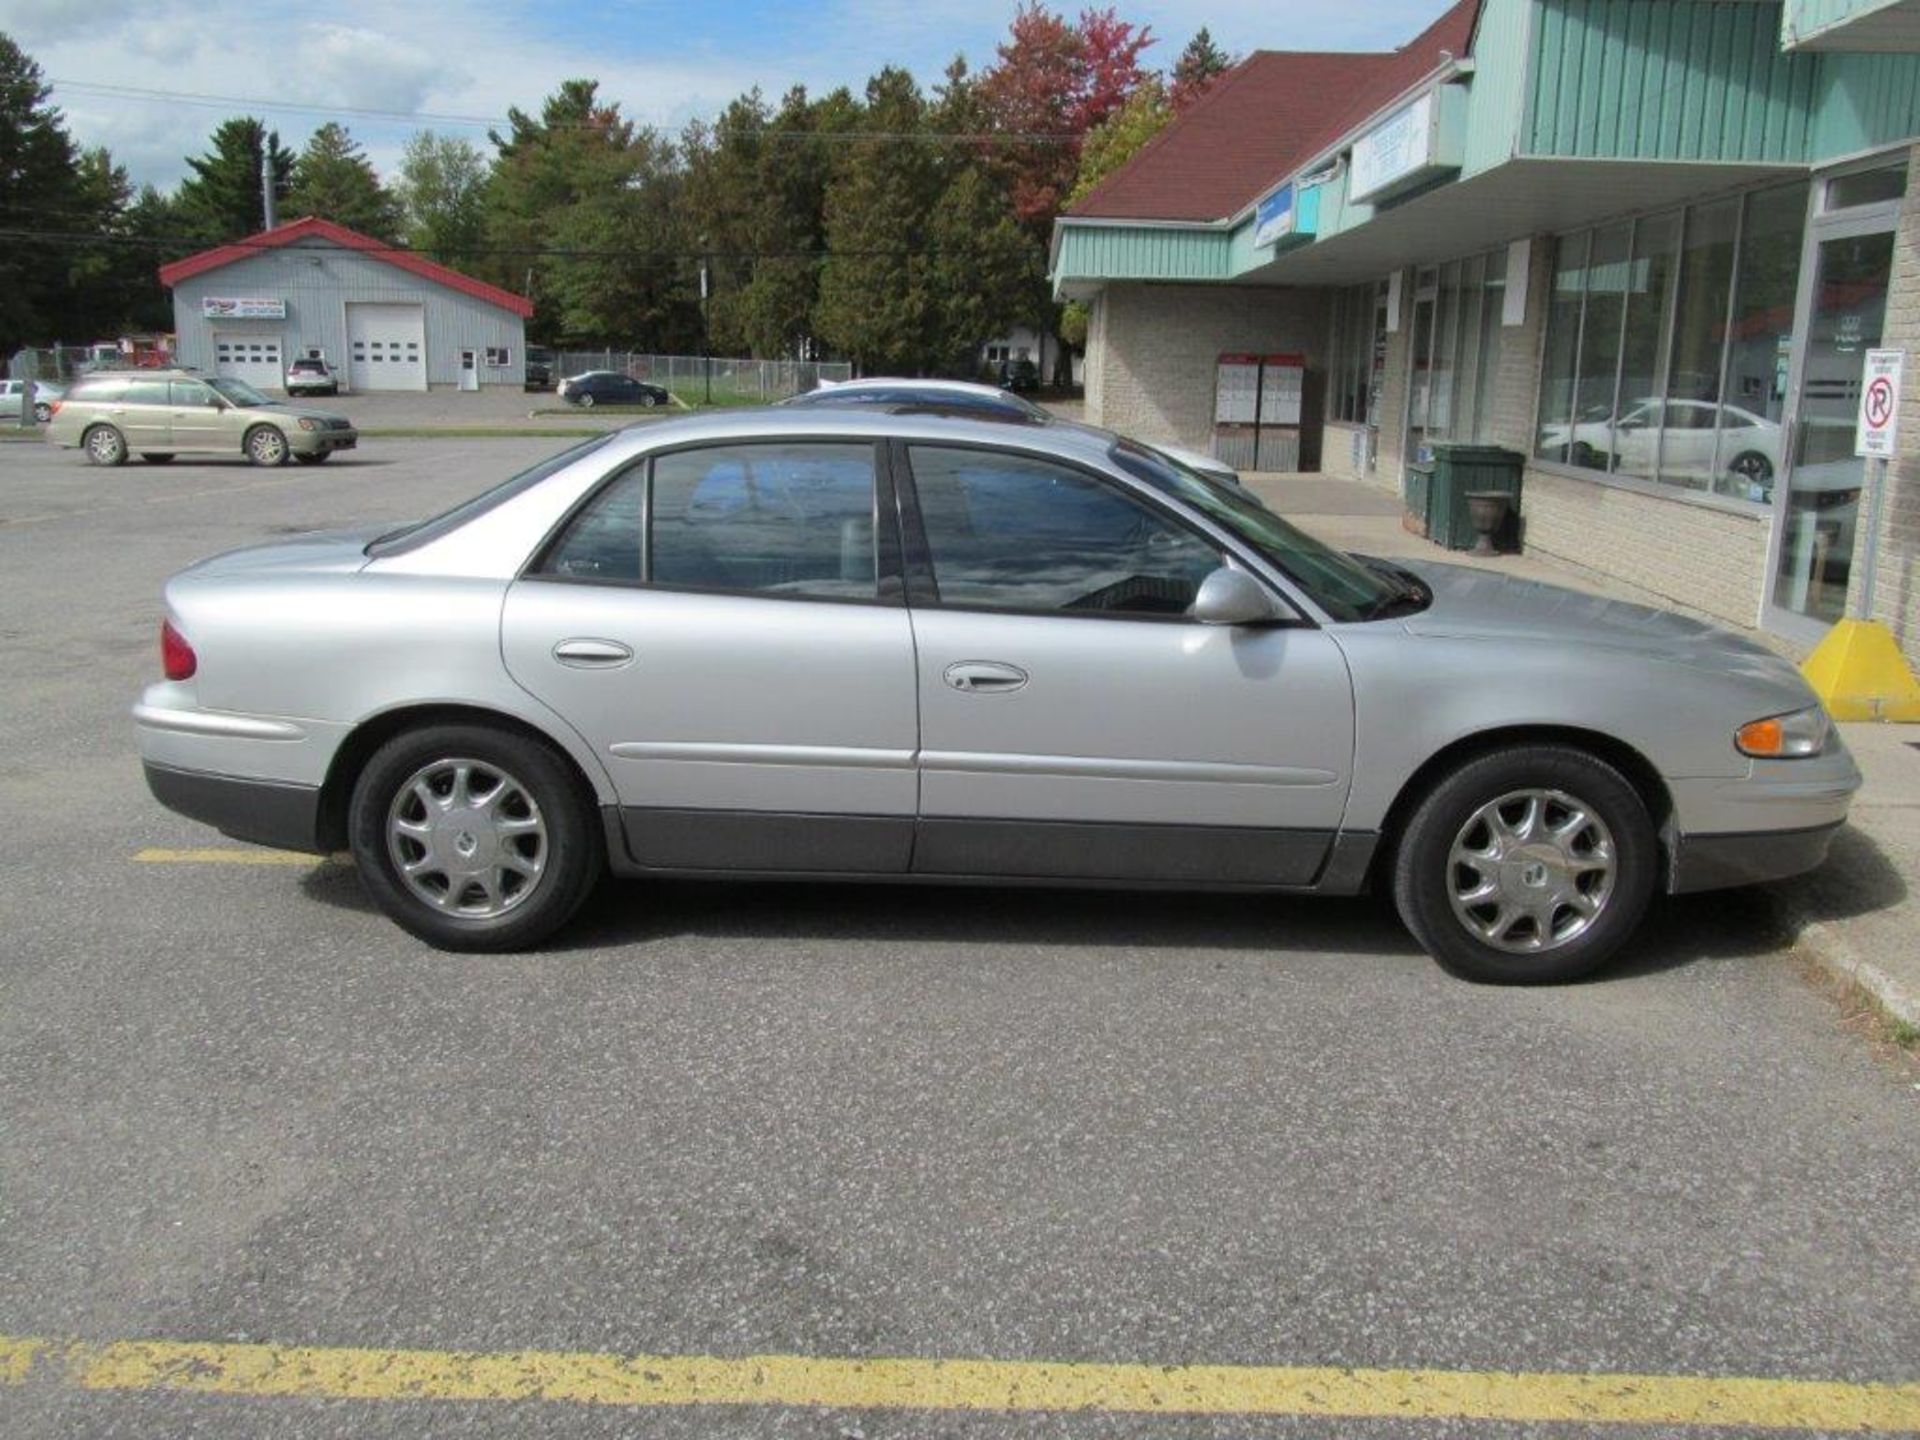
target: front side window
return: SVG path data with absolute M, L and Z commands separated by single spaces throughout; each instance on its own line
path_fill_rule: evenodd
M 219 377 L 206 382 L 224 398 L 237 407 L 248 408 L 266 405 L 273 403 L 266 396 L 245 382 L 227 377 Z
M 874 453 L 872 445 L 845 443 L 784 443 L 719 447 L 670 453 L 653 461 L 648 580 L 668 587 L 873 601 L 878 592 L 874 515 Z
M 1190 610 L 1204 578 L 1223 562 L 1218 550 L 1119 487 L 1043 459 L 998 451 L 914 445 L 908 452 L 939 599 L 944 605 L 1011 611 L 1141 617 L 1182 616 Z
M 196 381 L 171 381 L 169 385 L 171 404 L 178 408 L 212 408 L 216 398 L 207 386 Z

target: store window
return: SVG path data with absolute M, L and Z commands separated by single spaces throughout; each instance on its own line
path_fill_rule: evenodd
M 1493 403 L 1501 340 L 1501 316 L 1504 306 L 1506 254 L 1504 249 L 1418 271 L 1411 341 L 1408 434 L 1409 453 L 1424 455 L 1435 440 L 1480 441 L 1492 439 Z
M 1537 455 L 1591 471 L 1760 503 L 1769 500 L 1779 444 L 1807 201 L 1807 182 L 1798 183 L 1562 236 L 1557 251 L 1541 382 Z
M 1358 424 L 1377 423 L 1373 410 L 1375 395 L 1374 367 L 1382 346 L 1384 317 L 1379 284 L 1373 283 L 1340 289 L 1334 293 L 1329 368 L 1328 420 Z

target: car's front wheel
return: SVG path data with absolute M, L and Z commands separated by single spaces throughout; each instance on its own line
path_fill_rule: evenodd
M 291 450 L 285 436 L 272 425 L 260 425 L 247 433 L 244 443 L 245 452 L 253 464 L 269 467 L 285 465 Z
M 654 408 L 660 403 L 658 395 L 651 391 L 642 391 L 639 402 L 643 408 Z
M 53 417 L 53 409 L 51 403 L 42 401 L 35 404 L 34 409 L 35 418 L 39 424 L 49 424 Z
M 103 466 L 116 466 L 124 464 L 128 457 L 128 447 L 124 436 L 113 425 L 101 424 L 88 428 L 83 438 L 83 446 L 90 462 Z
M 405 929 L 441 949 L 482 952 L 512 951 L 535 946 L 570 920 L 598 878 L 605 858 L 589 804 L 564 760 L 546 744 L 509 731 L 474 725 L 444 725 L 401 734 L 374 753 L 354 788 L 349 811 L 349 842 L 361 876 L 380 907 Z
M 1587 974 L 1607 962 L 1628 940 L 1648 909 L 1657 879 L 1657 838 L 1647 805 L 1632 784 L 1613 766 L 1584 751 L 1560 745 L 1530 745 L 1501 750 L 1467 762 L 1441 780 L 1416 807 L 1400 839 L 1393 865 L 1393 895 L 1406 926 L 1434 958 L 1453 973 L 1478 981 L 1515 984 L 1563 982 Z

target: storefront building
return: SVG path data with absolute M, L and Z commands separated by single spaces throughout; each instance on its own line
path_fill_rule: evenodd
M 1052 253 L 1055 293 L 1089 305 L 1088 419 L 1197 447 L 1215 443 L 1218 357 L 1283 352 L 1305 356 L 1309 377 L 1301 452 L 1327 472 L 1394 487 L 1437 440 L 1486 441 L 1523 453 L 1526 546 L 1631 582 L 1686 606 L 1811 645 L 1844 610 L 1864 571 L 1867 463 L 1853 456 L 1865 351 L 1920 346 L 1920 186 L 1908 185 L 1920 132 L 1920 0 L 1463 0 L 1401 51 L 1376 55 L 1259 53 L 1059 222 Z M 1889 465 L 1873 612 L 1920 659 L 1920 409 L 1907 384 L 1898 457 Z
M 525 373 L 524 326 L 533 309 L 530 301 L 420 256 L 322 219 L 307 217 L 161 267 L 160 280 L 173 291 L 177 360 L 183 365 L 245 381 L 261 389 L 283 388 L 287 367 L 297 358 L 324 359 L 344 391 L 478 389 L 498 385 L 522 388 Z

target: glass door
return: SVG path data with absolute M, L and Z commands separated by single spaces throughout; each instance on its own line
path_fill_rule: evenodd
M 1893 231 L 1883 217 L 1819 219 L 1812 228 L 1800 302 L 1800 347 L 1787 426 L 1785 481 L 1775 498 L 1771 575 L 1766 621 L 1773 628 L 1811 640 L 1843 616 L 1855 551 L 1866 462 L 1853 454 L 1865 354 L 1881 344 L 1895 244 Z

